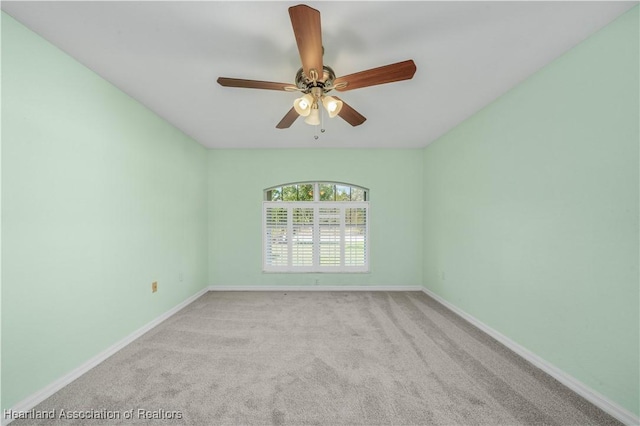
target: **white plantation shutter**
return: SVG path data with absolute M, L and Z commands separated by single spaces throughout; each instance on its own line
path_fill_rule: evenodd
M 313 238 L 314 216 L 314 208 L 292 208 L 293 215 L 292 234 L 292 247 L 291 266 L 295 267 L 304 266 L 313 266 Z
M 287 266 L 289 257 L 288 252 L 288 212 L 286 208 L 278 207 L 266 208 L 264 213 L 265 221 L 265 246 L 267 250 L 265 254 L 265 263 L 275 266 Z
M 267 201 L 263 206 L 263 270 L 267 272 L 367 272 L 369 267 L 368 238 L 368 224 L 369 202 L 271 202 Z
M 345 227 L 344 248 L 345 252 L 344 256 L 345 266 L 358 266 L 366 263 L 367 257 L 367 208 L 357 207 L 355 208 L 349 208 L 345 209 Z
M 341 266 L 341 248 L 342 244 L 341 231 L 341 226 L 342 220 L 341 213 L 341 209 L 337 208 L 330 208 L 320 207 L 318 216 L 319 230 L 318 240 L 319 248 L 319 265 L 330 266 Z

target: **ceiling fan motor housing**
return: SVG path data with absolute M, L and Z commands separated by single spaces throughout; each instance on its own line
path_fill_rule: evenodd
M 321 87 L 325 94 L 333 89 L 333 83 L 336 78 L 335 72 L 329 66 L 323 65 L 323 78 L 314 80 L 305 74 L 303 68 L 300 68 L 296 74 L 295 81 L 296 86 L 304 93 L 310 93 L 313 87 Z

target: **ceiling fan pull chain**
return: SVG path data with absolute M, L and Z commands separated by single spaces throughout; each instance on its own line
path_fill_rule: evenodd
M 314 139 L 317 140 L 319 139 L 319 136 L 317 130 L 320 126 L 316 125 L 314 125 Z M 322 120 L 321 110 L 320 112 L 319 110 L 320 114 L 320 120 Z

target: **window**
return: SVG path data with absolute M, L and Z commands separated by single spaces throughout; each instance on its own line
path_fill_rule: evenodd
M 263 217 L 263 271 L 268 272 L 365 272 L 369 271 L 368 225 L 369 213 L 368 190 L 364 188 L 335 182 L 305 182 L 282 185 L 264 190 Z

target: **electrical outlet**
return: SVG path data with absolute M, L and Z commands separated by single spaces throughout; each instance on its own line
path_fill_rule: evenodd
M 152 293 L 158 292 L 157 291 L 157 286 L 158 286 L 157 282 L 154 281 L 152 284 Z
M 179 274 L 179 282 L 183 282 L 184 278 L 183 274 L 181 271 Z
M 315 280 L 315 285 L 319 285 L 319 281 L 320 281 L 317 277 Z

